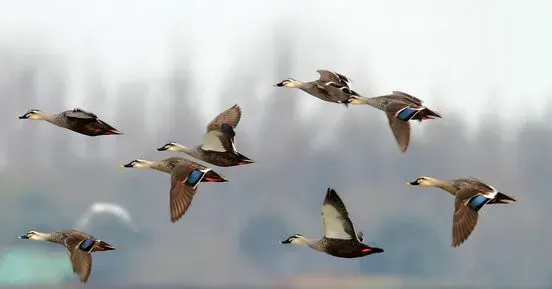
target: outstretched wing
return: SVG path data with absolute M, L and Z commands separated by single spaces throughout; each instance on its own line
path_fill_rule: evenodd
M 64 244 L 67 248 L 74 273 L 78 275 L 82 283 L 86 283 L 91 273 L 92 265 L 92 259 L 91 254 L 86 251 L 80 249 L 79 246 L 85 238 L 81 238 L 87 236 L 91 239 L 94 238 L 79 231 L 74 231 L 73 229 L 72 234 L 65 239 Z
M 474 196 L 478 194 L 478 192 L 474 190 L 470 189 L 463 189 L 456 192 L 455 203 L 455 209 L 453 217 L 452 240 L 452 246 L 457 247 L 461 245 L 471 234 L 475 228 L 477 223 L 478 217 L 478 212 L 474 208 L 470 207 L 467 201 Z
M 223 124 L 227 124 L 233 128 L 237 126 L 241 118 L 241 108 L 236 104 L 231 107 L 218 115 L 207 125 L 207 132 L 214 130 L 220 130 Z
M 64 115 L 69 118 L 76 118 L 86 120 L 97 120 L 98 118 L 95 114 L 91 113 L 79 108 L 75 108 L 75 109 L 66 111 L 65 110 Z
M 237 152 L 234 142 L 235 133 L 232 127 L 229 124 L 223 123 L 220 130 L 212 130 L 207 132 L 204 136 L 203 142 L 202 149 L 207 151 L 228 152 Z
M 322 206 L 322 217 L 324 225 L 325 237 L 327 238 L 336 239 L 351 240 L 356 237 L 353 225 L 348 215 L 348 213 L 344 204 L 334 189 L 328 188 L 326 196 Z
M 176 165 L 176 166 L 171 175 L 170 204 L 170 214 L 171 222 L 175 223 L 177 221 L 184 215 L 190 206 L 196 191 L 198 185 L 204 177 L 204 174 L 199 167 L 195 168 L 188 163 L 183 162 Z
M 340 86 L 344 86 L 350 88 L 350 80 L 345 76 L 341 74 L 333 72 L 326 70 L 317 70 L 317 71 L 320 75 L 319 81 L 324 82 L 334 82 L 340 85 Z
M 406 152 L 409 145 L 410 135 L 410 123 L 406 121 L 403 121 L 395 117 L 395 115 L 387 112 L 388 122 L 389 120 L 389 125 L 398 144 L 402 152 Z

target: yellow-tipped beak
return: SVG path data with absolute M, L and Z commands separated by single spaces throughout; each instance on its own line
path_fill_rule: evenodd
M 408 182 L 406 182 L 405 184 L 406 186 L 410 186 L 412 185 Z

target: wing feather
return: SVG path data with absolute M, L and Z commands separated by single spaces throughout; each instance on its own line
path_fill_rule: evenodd
M 171 175 L 171 185 L 169 201 L 170 203 L 170 214 L 171 222 L 175 223 L 184 215 L 189 208 L 194 197 L 197 189 L 197 185 L 193 187 L 185 183 L 186 180 L 194 168 L 184 163 L 179 163 Z
M 78 275 L 82 283 L 86 283 L 91 273 L 92 265 L 92 258 L 90 253 L 80 250 L 78 245 L 74 247 L 68 248 L 70 257 L 71 265 L 72 263 L 73 272 Z
M 317 70 L 317 71 L 320 75 L 319 79 L 318 80 L 322 82 L 332 82 L 336 83 L 340 86 L 338 87 L 344 86 L 350 88 L 350 80 L 346 77 L 344 75 L 326 70 Z
M 218 115 L 207 125 L 207 132 L 214 130 L 220 130 L 223 124 L 227 124 L 233 128 L 237 126 L 241 118 L 241 108 L 236 104 L 231 107 Z
M 472 197 L 478 194 L 478 191 L 469 189 L 463 189 L 456 192 L 455 205 L 455 209 L 453 217 L 452 244 L 453 247 L 457 247 L 467 240 L 476 227 L 478 218 L 478 212 L 473 209 L 467 205 L 466 201 Z
M 64 114 L 65 116 L 70 118 L 89 119 L 98 119 L 98 118 L 95 114 L 91 113 L 79 108 L 74 108 L 76 109 L 65 111 Z
M 395 113 L 387 111 L 386 110 L 386 114 L 388 118 L 389 125 L 402 152 L 406 151 L 409 145 L 410 137 L 410 122 L 401 120 L 396 117 Z
M 346 208 L 340 197 L 339 197 L 334 189 L 328 188 L 326 196 L 322 206 L 322 217 L 324 225 L 325 237 L 327 238 L 336 239 L 351 240 L 356 237 L 353 225 L 350 219 Z

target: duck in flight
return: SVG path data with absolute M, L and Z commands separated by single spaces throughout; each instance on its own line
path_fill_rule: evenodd
M 347 209 L 335 190 L 331 188 L 328 188 L 322 207 L 322 218 L 324 226 L 324 236 L 319 240 L 311 240 L 299 234 L 295 234 L 280 243 L 285 244 L 294 244 L 305 245 L 317 251 L 323 252 L 332 256 L 343 258 L 354 258 L 366 256 L 371 254 L 385 252 L 380 248 L 372 247 L 362 243 L 363 239 L 363 234 L 359 231 L 355 231 L 353 224 L 348 215 Z
M 186 147 L 180 144 L 172 142 L 168 143 L 156 150 L 159 151 L 168 151 L 183 152 L 193 157 L 219 167 L 226 167 L 242 165 L 254 163 L 254 161 L 243 155 L 236 150 L 234 139 L 235 139 L 235 128 L 238 124 L 241 118 L 241 108 L 236 104 L 218 115 L 207 125 L 207 130 L 203 138 L 203 144 L 192 147 Z
M 423 101 L 411 95 L 398 91 L 393 91 L 392 94 L 368 98 L 363 98 L 359 100 L 359 103 L 367 104 L 385 112 L 387 116 L 390 127 L 402 152 L 406 152 L 410 141 L 410 120 L 418 120 L 419 122 L 426 120 L 437 118 L 441 118 L 440 114 L 426 107 L 423 103 Z
M 170 219 L 172 223 L 177 222 L 186 212 L 190 206 L 197 189 L 201 182 L 228 182 L 224 177 L 211 169 L 190 160 L 183 158 L 175 157 L 171 157 L 166 159 L 158 161 L 149 161 L 140 159 L 136 159 L 124 165 L 121 165 L 122 168 L 147 168 L 157 170 L 171 175 L 171 185 L 169 198 L 170 208 Z
M 51 115 L 45 113 L 37 109 L 31 109 L 24 114 L 18 117 L 18 119 L 43 120 L 53 124 L 59 127 L 65 128 L 75 132 L 89 136 L 112 135 L 119 135 L 123 133 L 101 120 L 94 114 L 78 108 L 74 108 L 76 109 L 63 111 L 63 112 Z
M 115 248 L 109 244 L 92 236 L 77 230 L 69 230 L 61 231 L 50 233 L 43 233 L 35 231 L 30 231 L 24 235 L 20 236 L 19 239 L 26 239 L 31 240 L 46 241 L 62 245 L 67 249 L 74 273 L 78 275 L 82 283 L 86 283 L 91 273 L 92 265 L 92 260 L 91 253 L 93 252 L 115 250 Z
M 276 87 L 286 87 L 299 89 L 322 100 L 335 103 L 340 103 L 346 106 L 350 104 L 362 104 L 366 103 L 366 99 L 353 90 L 351 89 L 350 80 L 344 75 L 326 70 L 317 70 L 320 76 L 317 80 L 306 82 L 299 81 L 292 78 L 288 78 L 274 85 Z
M 475 229 L 478 220 L 479 212 L 485 205 L 492 204 L 510 204 L 516 202 L 516 199 L 496 190 L 495 188 L 485 183 L 478 179 L 469 177 L 465 178 L 461 178 L 445 181 L 440 180 L 430 177 L 422 176 L 411 182 L 406 183 L 407 185 L 425 187 L 436 187 L 448 192 L 455 197 L 452 231 L 452 247 L 457 247 L 464 243 Z

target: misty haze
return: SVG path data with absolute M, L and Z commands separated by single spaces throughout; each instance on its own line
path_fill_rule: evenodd
M 552 42 L 549 36 L 551 2 L 545 1 L 341 1 L 164 1 L 0 1 L 0 177 L 2 193 L 0 204 L 0 288 L 18 284 L 79 286 L 64 248 L 58 245 L 23 241 L 16 238 L 30 230 L 48 232 L 82 226 L 83 230 L 116 246 L 117 250 L 93 255 L 94 265 L 87 286 L 208 286 L 224 288 L 257 288 L 262 285 L 283 288 L 413 288 L 529 286 L 552 286 L 552 235 L 549 185 L 552 139 L 552 83 Z M 186 215 L 174 225 L 168 218 L 170 175 L 150 170 L 121 170 L 118 166 L 135 159 L 157 160 L 185 154 L 154 150 L 170 141 L 190 146 L 201 144 L 209 120 L 236 103 L 242 108 L 242 118 L 235 130 L 237 151 L 255 160 L 254 164 L 224 168 L 207 165 L 230 179 L 227 183 L 203 183 Z M 399 90 L 415 95 L 444 118 L 413 123 L 409 150 L 401 154 L 384 113 L 366 105 L 348 106 L 325 102 L 298 90 L 272 86 L 289 77 L 307 82 L 318 78 L 317 69 L 329 69 L 350 77 L 355 91 L 369 98 Z M 517 204 L 483 209 L 475 231 L 460 248 L 451 248 L 451 229 L 454 200 L 446 191 L 404 186 L 421 175 L 445 179 L 472 176 L 488 182 L 501 191 L 517 196 Z M 337 189 L 356 227 L 364 233 L 364 243 L 385 249 L 384 253 L 353 259 L 339 259 L 305 247 L 281 245 L 280 241 L 298 232 L 315 240 L 323 235 L 320 207 L 328 187 Z M 77 107 L 90 111 L 125 134 L 116 136 L 87 137 L 44 122 L 15 119 L 30 109 L 56 113 Z M 94 203 L 116 204 L 128 213 L 128 220 L 114 213 L 92 213 Z

